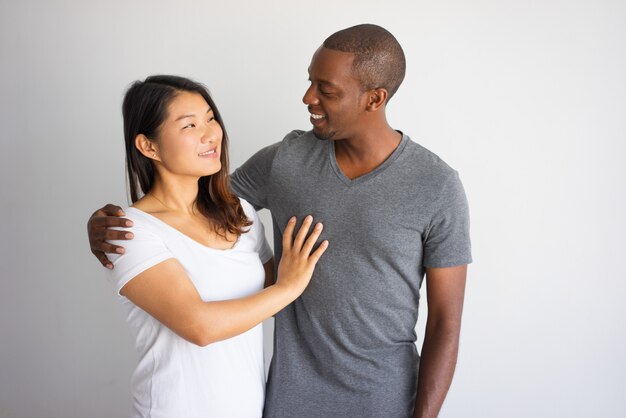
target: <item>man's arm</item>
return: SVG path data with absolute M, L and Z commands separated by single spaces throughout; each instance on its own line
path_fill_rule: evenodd
M 106 240 L 128 240 L 133 238 L 132 232 L 109 229 L 111 227 L 118 227 L 127 228 L 133 226 L 132 220 L 123 218 L 125 214 L 121 208 L 112 204 L 107 205 L 95 211 L 88 220 L 87 228 L 91 251 L 105 268 L 113 269 L 113 265 L 105 253 L 113 253 L 124 254 L 124 248 L 120 246 L 110 244 Z
M 437 417 L 449 388 L 454 374 L 457 358 L 467 269 L 467 265 L 442 268 L 426 268 L 427 299 L 428 311 L 425 336 L 421 354 L 414 418 L 433 418 Z
M 269 261 L 264 264 L 265 278 L 264 284 L 264 288 L 266 288 L 274 284 L 275 282 L 274 272 L 275 268 L 274 258 L 272 257 Z

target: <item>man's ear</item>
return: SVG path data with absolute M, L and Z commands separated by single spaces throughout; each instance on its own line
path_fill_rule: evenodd
M 383 88 L 376 88 L 378 89 L 373 89 L 368 92 L 368 96 L 367 111 L 374 112 L 384 107 L 387 101 L 389 95 L 387 90 Z
M 148 158 L 156 161 L 160 161 L 157 145 L 144 135 L 144 134 L 140 134 L 135 137 L 135 146 L 139 151 L 142 154 Z

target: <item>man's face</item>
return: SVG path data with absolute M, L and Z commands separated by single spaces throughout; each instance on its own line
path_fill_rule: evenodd
M 315 52 L 308 71 L 310 84 L 302 100 L 307 106 L 311 116 L 310 120 L 313 125 L 313 133 L 320 139 L 336 140 L 349 138 L 358 135 L 358 130 L 362 129 L 361 118 L 365 113 L 365 107 L 367 103 L 367 95 L 362 91 L 359 81 L 353 74 L 352 65 L 355 54 L 328 49 L 322 46 Z

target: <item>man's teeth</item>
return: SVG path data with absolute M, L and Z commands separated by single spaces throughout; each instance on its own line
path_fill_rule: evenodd
M 310 113 L 311 117 L 312 118 L 316 120 L 317 120 L 321 119 L 325 117 L 324 115 L 319 115 Z
M 198 154 L 200 156 L 204 156 L 209 155 L 215 153 L 215 150 L 211 150 Z

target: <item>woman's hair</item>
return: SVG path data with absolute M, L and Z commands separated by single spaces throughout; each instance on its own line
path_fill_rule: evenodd
M 168 75 L 155 75 L 149 77 L 144 81 L 136 81 L 130 86 L 125 95 L 122 106 L 127 170 L 131 201 L 136 202 L 139 198 L 139 190 L 144 195 L 148 193 L 154 184 L 156 172 L 152 161 L 141 153 L 135 146 L 135 138 L 141 133 L 152 141 L 158 141 L 161 127 L 168 115 L 167 110 L 170 103 L 181 92 L 197 93 L 203 97 L 213 111 L 215 119 L 222 127 L 223 133 L 220 156 L 221 168 L 217 173 L 198 179 L 198 192 L 196 203 L 200 213 L 212 221 L 216 232 L 224 237 L 229 232 L 238 236 L 245 232 L 243 228 L 252 224 L 246 216 L 238 198 L 231 192 L 229 180 L 228 149 L 228 137 L 220 114 L 206 87 L 186 78 Z

